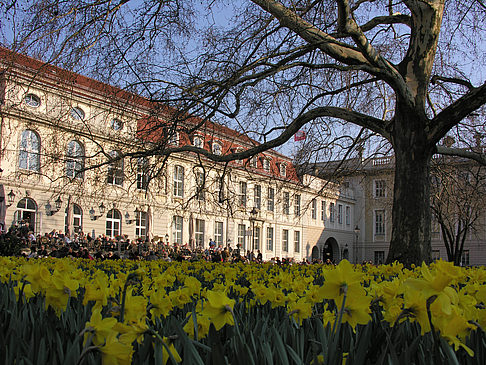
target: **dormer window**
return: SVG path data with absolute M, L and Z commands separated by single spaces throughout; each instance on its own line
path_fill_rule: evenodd
M 258 166 L 258 161 L 256 156 L 254 156 L 250 158 L 249 163 L 250 167 L 255 168 L 259 167 Z
M 40 98 L 36 95 L 31 93 L 24 95 L 24 100 L 25 104 L 31 107 L 36 108 L 40 106 L 41 102 Z
M 212 150 L 213 154 L 217 155 L 221 155 L 222 153 L 222 147 L 221 143 L 217 142 L 213 142 L 212 145 Z
M 85 116 L 85 112 L 79 107 L 74 107 L 72 108 L 71 109 L 70 114 L 73 119 L 80 121 L 84 120 Z
M 193 141 L 193 146 L 197 147 L 198 148 L 203 148 L 203 138 L 200 136 L 194 136 Z
M 263 167 L 264 171 L 269 172 L 270 172 L 270 159 L 266 158 L 264 158 L 262 162 L 263 162 Z
M 169 137 L 169 144 L 176 146 L 180 145 L 179 144 L 179 133 L 177 132 L 173 132 Z
M 279 168 L 279 172 L 282 177 L 286 177 L 286 171 L 287 165 L 284 163 L 280 163 Z

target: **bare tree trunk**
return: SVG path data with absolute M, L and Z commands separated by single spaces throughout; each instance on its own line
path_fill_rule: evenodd
M 388 263 L 398 260 L 408 267 L 414 264 L 418 265 L 423 261 L 428 263 L 431 259 L 430 226 L 431 222 L 429 178 L 430 172 L 430 161 L 432 153 L 432 149 L 422 128 L 418 128 L 422 122 L 419 116 L 401 111 L 396 114 L 396 118 L 402 119 L 394 124 L 395 128 L 392 142 L 394 147 L 395 159 L 394 201 L 392 214 L 393 228 L 389 252 L 387 259 Z

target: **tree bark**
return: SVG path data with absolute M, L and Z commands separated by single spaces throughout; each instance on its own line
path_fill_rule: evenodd
M 428 263 L 431 259 L 431 241 L 430 228 L 431 220 L 429 179 L 430 171 L 430 162 L 434 146 L 428 140 L 423 127 L 426 117 L 409 110 L 397 110 L 392 137 L 392 142 L 395 153 L 395 167 L 394 190 L 392 217 L 392 235 L 387 260 L 388 264 L 397 260 L 409 267 L 413 264 L 417 265 L 424 261 Z

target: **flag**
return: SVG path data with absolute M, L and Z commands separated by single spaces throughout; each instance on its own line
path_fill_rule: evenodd
M 299 141 L 304 140 L 306 139 L 306 135 L 305 131 L 301 130 L 299 130 L 299 131 L 295 133 L 294 137 L 294 141 Z

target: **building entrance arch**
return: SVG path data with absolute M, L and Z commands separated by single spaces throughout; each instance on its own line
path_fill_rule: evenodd
M 317 260 L 320 258 L 319 252 L 319 248 L 316 246 L 315 245 L 312 249 L 311 258 L 312 261 Z
M 322 255 L 324 263 L 328 260 L 333 261 L 331 262 L 336 263 L 340 260 L 339 253 L 339 247 L 337 242 L 335 238 L 333 237 L 329 237 L 325 242 L 323 249 L 323 255 Z

